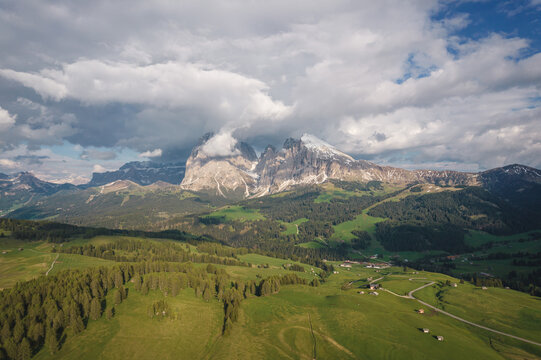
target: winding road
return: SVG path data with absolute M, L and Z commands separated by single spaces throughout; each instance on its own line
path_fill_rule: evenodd
M 417 300 L 417 301 L 425 306 L 434 310 L 440 313 L 467 324 L 473 326 L 501 335 L 505 336 L 534 345 L 541 346 L 541 343 L 530 340 L 510 334 L 500 331 L 469 321 L 445 311 L 440 309 L 421 300 L 413 296 L 414 293 L 427 287 L 432 286 L 436 282 L 431 282 L 424 285 L 409 292 L 408 295 L 399 295 L 387 289 L 382 289 L 385 291 L 398 297 Z

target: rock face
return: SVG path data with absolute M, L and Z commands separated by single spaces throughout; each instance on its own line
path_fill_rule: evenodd
M 186 173 L 181 185 L 184 189 L 195 191 L 206 191 L 215 192 L 217 195 L 227 197 L 247 197 L 251 195 L 251 190 L 257 185 L 257 176 L 253 171 L 257 164 L 257 155 L 251 146 L 245 143 L 239 142 L 235 144 L 228 155 L 215 156 L 210 154 L 205 150 L 204 146 L 213 135 L 209 133 L 202 137 L 197 146 L 193 149 L 191 154 L 186 163 Z
M 305 134 L 299 139 L 290 138 L 285 141 L 283 148 L 277 151 L 273 146 L 268 145 L 258 160 L 252 148 L 243 143 L 238 143 L 232 155 L 224 157 L 211 157 L 202 150 L 211 135 L 204 136 L 187 161 L 186 177 L 181 184 L 183 188 L 198 191 L 212 191 L 219 195 L 228 197 L 226 192 L 240 194 L 244 197 L 260 196 L 280 192 L 294 185 L 323 183 L 328 179 L 365 182 L 375 180 L 395 184 L 422 183 L 433 183 L 443 185 L 473 185 L 478 183 L 476 174 L 450 171 L 434 171 L 428 170 L 410 171 L 397 168 L 381 166 L 362 160 L 357 160 L 312 135 Z
M 91 187 L 105 185 L 120 180 L 128 180 L 140 185 L 146 186 L 154 183 L 160 181 L 166 182 L 172 184 L 180 184 L 184 176 L 185 170 L 185 163 L 158 163 L 147 161 L 142 162 L 130 162 L 123 165 L 119 170 L 100 173 L 93 173 L 92 180 L 83 187 Z

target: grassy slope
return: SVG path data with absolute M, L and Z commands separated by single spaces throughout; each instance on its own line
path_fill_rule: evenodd
M 278 294 L 260 298 L 249 298 L 242 303 L 240 317 L 229 336 L 220 336 L 222 309 L 220 303 L 214 300 L 207 303 L 194 297 L 192 290 L 185 290 L 177 298 L 167 297 L 169 304 L 182 314 L 180 320 L 152 320 L 146 317 L 146 306 L 163 297 L 158 291 L 145 298 L 132 290 L 128 299 L 117 308 L 117 316 L 112 320 L 101 319 L 89 324 L 89 329 L 81 335 L 69 339 L 55 358 L 108 359 L 120 358 L 245 359 L 312 359 L 314 345 L 310 327 L 311 321 L 316 341 L 317 358 L 326 359 L 495 359 L 512 358 L 508 353 L 521 354 L 528 358 L 536 358 L 523 350 L 528 350 L 539 356 L 541 352 L 511 340 L 490 336 L 485 332 L 440 315 L 420 315 L 415 312 L 419 304 L 413 300 L 403 299 L 381 291 L 379 296 L 359 295 L 357 285 L 348 290 L 340 290 L 343 283 L 371 276 L 375 278 L 384 273 L 355 266 L 349 271 L 341 271 L 318 289 L 306 286 L 283 286 Z M 541 322 L 535 317 L 527 321 L 523 317 L 533 315 L 520 308 L 514 320 L 525 329 L 512 329 L 512 333 L 529 333 L 535 337 L 541 330 Z M 496 306 L 509 309 L 510 301 L 518 301 L 535 313 L 541 309 L 540 302 L 508 290 Z M 387 285 L 410 286 L 408 276 L 427 277 L 429 281 L 451 279 L 443 275 L 426 273 L 414 274 L 402 274 L 400 269 L 395 268 Z M 241 278 L 270 269 L 248 269 L 242 274 L 230 273 Z M 500 323 L 507 318 L 507 310 L 494 312 Z M 473 320 L 476 316 L 474 312 L 460 315 Z M 433 335 L 443 335 L 446 341 L 438 342 Z M 37 359 L 51 358 L 44 350 Z M 431 334 L 423 334 L 419 328 L 430 328 Z M 467 298 L 460 301 L 468 302 Z

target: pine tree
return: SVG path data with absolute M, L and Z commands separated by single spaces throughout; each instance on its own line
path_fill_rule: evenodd
M 122 285 L 119 289 L 119 290 L 121 297 L 122 301 L 126 299 L 127 297 L 127 291 L 125 287 L 123 286 Z
M 8 321 L 4 321 L 4 323 L 2 328 L 0 331 L 0 336 L 3 343 L 5 343 L 11 336 L 12 335 L 10 326 Z
M 98 320 L 101 315 L 101 305 L 98 299 L 97 298 L 93 298 L 91 302 L 90 309 L 90 316 L 89 314 L 90 319 L 94 320 Z
M 15 359 L 17 355 L 18 351 L 18 347 L 11 337 L 5 341 L 3 345 L 9 359 Z
M 59 344 L 56 333 L 52 328 L 48 327 L 46 331 L 45 342 L 45 344 L 51 354 L 55 354 L 58 350 L 59 348 Z
M 74 334 L 78 334 L 84 330 L 84 324 L 80 315 L 78 311 L 77 310 L 75 305 L 73 305 L 70 310 L 70 326 Z
M 13 329 L 13 340 L 16 342 L 14 343 L 19 343 L 22 339 L 24 337 L 25 331 L 21 321 L 16 321 L 16 323 Z
M 113 318 L 114 316 L 114 311 L 115 313 L 114 307 L 108 307 L 106 311 L 106 318 L 109 320 Z
M 122 302 L 122 296 L 119 290 L 117 290 L 116 292 L 115 290 L 114 299 L 114 304 L 118 305 L 119 304 Z
M 29 360 L 32 356 L 32 351 L 30 343 L 28 339 L 24 337 L 18 347 L 18 351 L 17 358 L 19 360 Z

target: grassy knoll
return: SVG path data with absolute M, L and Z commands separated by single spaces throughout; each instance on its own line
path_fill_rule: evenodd
M 480 231 L 471 230 L 465 235 L 465 240 L 466 244 L 473 247 L 477 247 L 489 243 L 493 243 L 493 246 L 502 248 L 500 250 L 504 251 L 505 248 L 512 248 L 514 244 L 528 242 L 528 240 L 535 236 L 540 234 L 541 230 L 533 231 L 511 235 L 505 236 L 499 236 Z M 507 245 L 511 245 L 511 247 L 505 246 Z
M 247 209 L 241 206 L 227 206 L 210 213 L 212 214 L 205 216 L 211 218 L 219 218 L 223 217 L 227 221 L 252 221 L 261 220 L 265 219 L 263 215 L 259 213 L 259 209 Z

